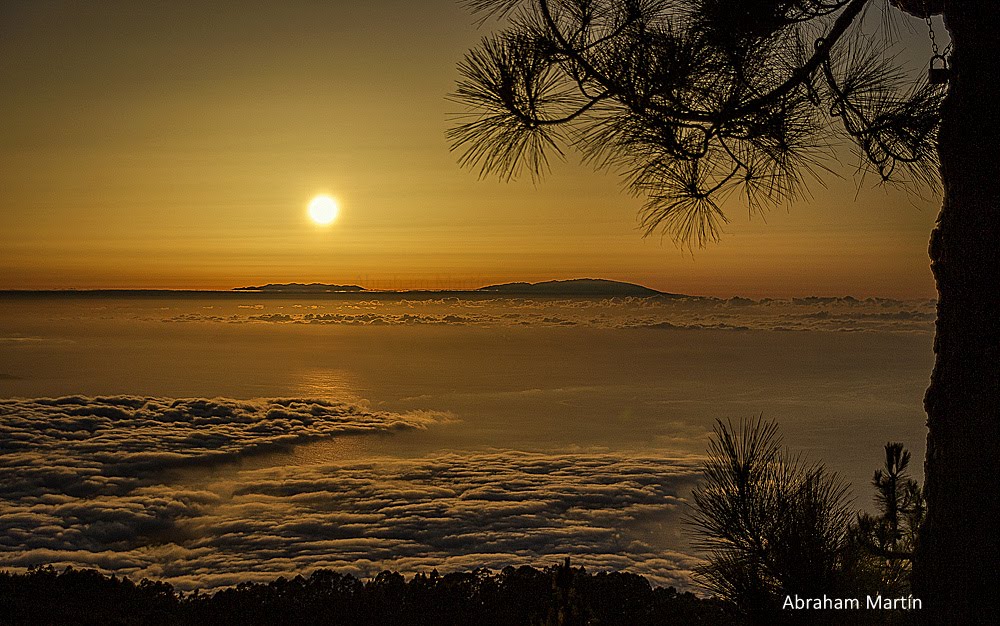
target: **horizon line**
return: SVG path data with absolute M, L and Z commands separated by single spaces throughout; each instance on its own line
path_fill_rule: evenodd
M 166 295 L 193 295 L 204 294 L 236 296 L 293 297 L 431 294 L 464 294 L 500 297 L 563 297 L 620 298 L 624 297 L 643 298 L 667 297 L 712 300 L 749 300 L 754 302 L 803 299 L 842 300 L 854 300 L 860 302 L 874 300 L 922 302 L 937 299 L 929 297 L 914 297 L 904 298 L 885 296 L 855 296 L 851 294 L 819 294 L 751 297 L 738 294 L 720 296 L 658 292 L 646 295 L 549 293 L 526 293 L 485 291 L 481 288 L 471 289 L 450 288 L 440 289 L 373 289 L 334 291 L 272 291 L 241 288 L 218 289 L 178 288 L 70 288 L 0 288 L 0 296 L 60 295 L 65 296 L 82 295 L 140 295 L 145 294 Z

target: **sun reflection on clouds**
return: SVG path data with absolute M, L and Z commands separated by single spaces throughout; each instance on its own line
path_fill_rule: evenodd
M 295 395 L 301 397 L 354 402 L 361 400 L 358 384 L 355 376 L 345 369 L 305 369 L 296 374 L 297 381 L 294 383 Z

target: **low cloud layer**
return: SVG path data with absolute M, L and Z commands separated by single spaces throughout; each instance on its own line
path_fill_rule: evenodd
M 591 569 L 631 569 L 661 584 L 685 584 L 695 559 L 684 551 L 675 531 L 684 495 L 697 474 L 692 461 L 605 453 L 544 454 L 501 450 L 446 454 L 414 459 L 387 459 L 216 471 L 198 469 L 198 464 L 304 439 L 426 426 L 444 416 L 423 413 L 400 415 L 369 412 L 357 406 L 299 400 L 177 400 L 117 397 L 0 401 L 0 567 L 26 567 L 37 564 L 92 566 L 114 573 L 159 578 L 187 588 L 205 588 L 329 567 L 367 577 L 387 567 L 405 572 L 546 563 L 567 554 Z M 186 468 L 167 479 L 164 468 Z
M 877 332 L 932 332 L 936 304 L 932 301 L 904 301 L 876 298 L 861 300 L 850 297 L 818 297 L 750 300 L 745 298 L 651 297 L 545 299 L 461 297 L 448 298 L 361 300 L 351 299 L 303 300 L 302 304 L 270 300 L 261 304 L 223 305 L 195 311 L 173 312 L 161 319 L 170 322 L 195 322 L 369 326 L 442 326 L 533 327 L 572 326 L 602 328 L 684 330 L 726 330 Z
M 173 399 L 124 396 L 98 397 L 73 396 L 57 398 L 0 400 L 0 481 L 4 498 L 28 497 L 46 494 L 88 497 L 118 493 L 154 477 L 163 470 L 237 459 L 246 455 L 264 452 L 322 437 L 421 428 L 444 418 L 444 414 L 427 412 L 401 414 L 372 411 L 358 405 L 323 400 L 279 399 L 242 401 L 227 399 Z

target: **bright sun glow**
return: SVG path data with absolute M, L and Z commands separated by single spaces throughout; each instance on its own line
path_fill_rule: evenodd
M 308 210 L 309 215 L 313 222 L 320 225 L 327 225 L 334 221 L 337 217 L 339 210 L 337 202 L 332 198 L 326 195 L 318 195 L 309 203 Z

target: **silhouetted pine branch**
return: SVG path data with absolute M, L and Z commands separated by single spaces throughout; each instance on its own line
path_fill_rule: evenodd
M 888 53 L 890 37 L 866 36 L 856 27 L 866 9 L 885 0 L 616 0 L 471 0 L 466 4 L 483 19 L 504 18 L 507 29 L 486 39 L 459 64 L 460 79 L 452 99 L 465 107 L 447 134 L 462 165 L 509 181 L 527 171 L 535 180 L 547 171 L 549 155 L 561 157 L 570 145 L 579 149 L 588 163 L 622 172 L 633 192 L 647 198 L 641 216 L 646 234 L 662 230 L 684 243 L 702 245 L 717 239 L 726 220 L 719 202 L 738 192 L 752 214 L 800 197 L 804 179 L 822 170 L 839 135 L 856 144 L 864 170 L 877 174 L 879 180 L 937 186 L 936 136 L 942 89 L 903 76 Z
M 703 466 L 703 480 L 692 492 L 692 506 L 685 522 L 694 535 L 694 545 L 705 553 L 705 563 L 696 570 L 697 581 L 710 592 L 735 604 L 753 624 L 797 623 L 782 604 L 786 597 L 820 598 L 861 597 L 868 595 L 905 596 L 909 591 L 910 562 L 923 512 L 923 499 L 919 485 L 905 474 L 910 455 L 900 443 L 886 443 L 884 467 L 876 471 L 873 480 L 879 515 L 850 513 L 847 484 L 818 464 L 809 464 L 784 450 L 776 423 L 757 418 L 737 423 L 718 421 Z M 896 617 L 855 615 L 845 618 L 843 612 L 810 612 L 811 623 L 880 623 Z

